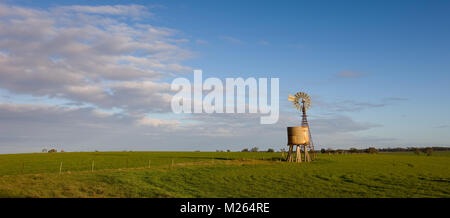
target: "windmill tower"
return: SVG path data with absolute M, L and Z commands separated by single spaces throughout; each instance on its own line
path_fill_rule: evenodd
M 313 159 L 315 156 L 314 147 L 309 126 L 307 119 L 306 110 L 310 108 L 311 104 L 311 100 L 308 94 L 301 92 L 297 92 L 294 96 L 289 94 L 288 101 L 292 101 L 295 107 L 302 113 L 302 117 L 301 126 L 289 127 L 287 128 L 288 136 L 288 142 L 289 150 L 287 160 L 289 162 L 294 162 L 293 157 L 293 149 L 296 145 L 296 158 L 295 162 L 302 162 L 302 148 L 303 150 L 304 158 L 303 158 L 306 163 L 312 161 L 308 151 L 309 149 L 313 155 Z

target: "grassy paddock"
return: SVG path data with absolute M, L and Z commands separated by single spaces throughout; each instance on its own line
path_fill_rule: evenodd
M 21 154 L 0 155 L 0 197 L 450 197 L 450 152 L 434 152 L 433 156 L 417 155 L 410 153 L 356 154 L 333 155 L 319 154 L 316 162 L 299 164 L 280 162 L 281 153 L 203 152 L 81 152 L 77 153 Z M 94 172 L 90 171 L 94 160 Z M 62 174 L 58 173 L 62 162 Z M 147 167 L 150 159 L 150 168 Z

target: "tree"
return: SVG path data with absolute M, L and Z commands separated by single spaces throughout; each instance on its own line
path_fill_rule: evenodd
M 420 155 L 420 150 L 417 148 L 413 148 L 414 154 L 419 155 Z
M 258 147 L 254 147 L 249 151 L 254 152 L 258 152 L 259 148 Z
M 250 149 L 246 148 L 241 151 L 242 152 L 249 152 L 249 150 Z
M 47 153 L 47 149 L 43 148 L 45 149 L 42 149 L 42 153 Z
M 377 154 L 378 152 L 378 150 L 377 149 L 373 147 L 369 147 L 368 149 L 368 153 L 371 154 Z
M 228 148 L 227 151 L 227 152 L 231 152 Z
M 322 154 L 326 153 L 326 150 L 323 148 L 320 150 Z
M 274 152 L 274 149 L 270 148 L 266 151 L 272 153 Z
M 280 149 L 281 154 L 282 152 L 282 158 L 284 159 L 285 158 L 285 154 L 286 150 L 287 149 L 284 148 Z
M 49 152 L 47 153 L 54 153 L 58 151 L 55 149 L 51 149 L 47 151 Z
M 426 149 L 425 147 L 425 151 L 427 155 L 427 156 L 431 156 L 432 154 L 433 149 L 431 147 L 427 147 Z
M 352 153 L 359 153 L 359 150 L 355 148 L 350 148 L 349 152 Z

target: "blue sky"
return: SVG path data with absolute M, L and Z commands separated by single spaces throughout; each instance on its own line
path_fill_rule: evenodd
M 160 28 L 168 28 L 175 31 L 171 39 L 184 39 L 185 43 L 175 44 L 189 53 L 188 57 L 174 61 L 191 69 L 202 69 L 205 77 L 280 77 L 280 91 L 281 107 L 288 113 L 294 112 L 292 106 L 284 100 L 286 95 L 300 91 L 307 91 L 313 97 L 313 107 L 310 112 L 312 129 L 314 133 L 314 120 L 338 120 L 343 117 L 348 118 L 362 128 L 350 130 L 343 135 L 328 135 L 318 130 L 318 140 L 324 147 L 375 146 L 449 145 L 450 139 L 448 133 L 450 129 L 449 103 L 450 59 L 450 2 L 445 1 L 242 1 L 63 1 L 0 1 L 7 5 L 45 11 L 64 6 L 143 5 L 151 15 L 128 18 L 112 16 L 117 21 L 128 25 L 145 24 Z M 19 85 L 12 88 L 0 85 L 0 102 L 63 105 L 68 102 L 74 102 L 98 108 L 102 111 L 122 111 L 115 107 L 108 108 L 79 97 L 68 97 L 74 93 L 66 93 L 65 97 L 55 97 L 44 90 L 21 91 Z M 208 137 L 200 135 L 182 146 L 177 140 L 170 143 L 179 145 L 170 147 L 158 147 L 156 141 L 148 150 L 175 149 L 194 149 L 193 144 L 201 144 L 204 149 L 224 149 L 231 144 L 236 148 L 252 144 L 250 132 L 248 137 L 220 137 L 221 147 L 208 143 Z M 270 139 L 270 143 L 261 147 L 284 143 L 284 129 Z M 8 146 L 13 139 L 3 142 L 5 152 L 21 151 L 18 140 L 15 146 Z M 99 144 L 108 145 L 114 143 L 107 140 L 86 140 L 84 144 Z M 147 112 L 158 118 L 180 119 L 170 114 Z M 129 139 L 127 144 L 145 145 L 148 138 L 135 141 Z M 40 146 L 26 142 L 22 150 L 33 150 Z M 165 76 L 153 81 L 170 83 L 173 77 Z M 65 143 L 68 149 L 83 149 L 76 143 Z M 185 70 L 175 74 L 191 78 L 192 72 Z M 43 143 L 52 144 L 52 138 L 46 138 Z M 348 143 L 344 141 L 352 137 L 359 139 Z M 130 147 L 147 151 L 147 147 Z M 10 50 L 0 47 L 6 54 Z M 65 139 L 61 138 L 58 144 L 63 144 Z M 163 140 L 165 132 L 159 135 Z M 102 18 L 110 18 L 108 14 Z

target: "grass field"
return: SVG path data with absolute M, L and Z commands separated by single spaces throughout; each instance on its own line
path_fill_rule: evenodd
M 432 156 L 418 155 L 411 153 L 355 154 L 336 155 L 319 154 L 316 162 L 299 164 L 280 162 L 281 153 L 225 152 L 81 152 L 77 153 L 8 154 L 0 156 L 0 197 L 256 197 L 413 197 L 450 197 L 450 152 L 434 152 Z

